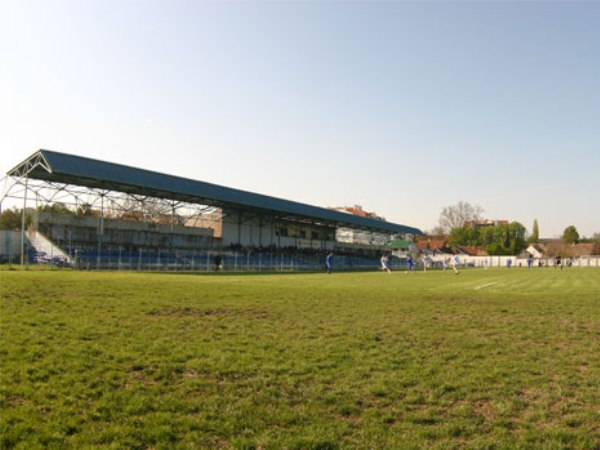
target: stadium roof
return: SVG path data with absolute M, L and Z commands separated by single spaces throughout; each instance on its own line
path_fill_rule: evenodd
M 324 208 L 204 182 L 89 158 L 42 149 L 37 152 L 9 171 L 7 175 L 17 177 L 27 177 L 35 179 L 93 188 L 104 189 L 132 194 L 150 196 L 238 210 L 250 211 L 285 219 L 300 220 L 336 226 L 346 226 L 380 232 L 422 234 L 418 228 L 343 213 Z

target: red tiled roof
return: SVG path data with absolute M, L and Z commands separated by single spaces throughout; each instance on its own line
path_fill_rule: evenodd
M 330 209 L 343 212 L 357 216 L 367 218 L 385 221 L 385 218 L 377 215 L 376 213 L 364 211 L 361 207 L 343 206 L 345 207 L 338 207 L 328 208 Z
M 544 257 L 553 257 L 559 255 L 565 257 L 570 257 L 591 256 L 600 254 L 600 244 L 591 243 L 571 244 L 565 244 L 558 240 L 547 243 L 541 243 L 537 245 L 543 250 Z
M 487 252 L 480 246 L 459 246 L 460 249 L 468 255 L 471 256 L 488 256 Z
M 416 243 L 418 247 L 421 251 L 425 249 L 435 250 L 439 250 L 447 247 L 448 243 L 447 238 L 426 238 L 424 239 L 418 239 Z
M 369 217 L 369 214 L 368 214 L 364 211 L 353 208 L 347 207 L 349 208 L 344 208 L 344 210 L 354 215 L 356 215 L 362 217 Z

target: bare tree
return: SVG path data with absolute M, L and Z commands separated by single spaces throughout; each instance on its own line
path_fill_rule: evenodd
M 444 207 L 441 212 L 438 221 L 438 227 L 443 230 L 447 235 L 454 228 L 463 227 L 465 222 L 481 220 L 484 209 L 478 205 L 471 205 L 469 202 L 461 201 L 456 204 L 457 205 Z
M 426 232 L 427 235 L 432 236 L 441 236 L 445 234 L 446 234 L 444 229 L 439 226 L 436 226 L 430 230 Z

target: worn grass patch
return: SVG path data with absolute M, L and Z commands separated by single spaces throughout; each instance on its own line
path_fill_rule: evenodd
M 600 271 L 592 269 L 551 270 L 464 270 L 459 276 L 433 271 L 413 275 L 372 273 L 276 275 L 190 275 L 131 273 L 82 273 L 71 271 L 1 271 L 0 448 L 279 448 L 302 449 L 365 448 L 600 448 Z

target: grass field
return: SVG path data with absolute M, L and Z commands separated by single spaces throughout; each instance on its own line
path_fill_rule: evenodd
M 1 448 L 263 448 L 320 449 L 347 448 L 565 448 L 600 449 L 600 269 L 516 269 L 472 270 L 453 276 L 451 271 L 410 274 L 358 273 L 271 275 L 108 273 L 61 271 L 1 271 L 1 371 L 0 376 Z

